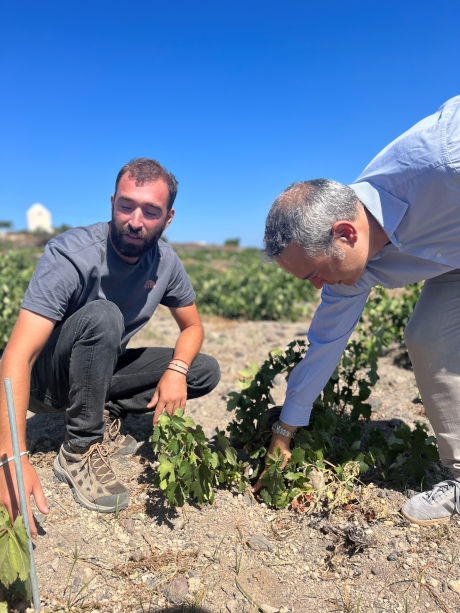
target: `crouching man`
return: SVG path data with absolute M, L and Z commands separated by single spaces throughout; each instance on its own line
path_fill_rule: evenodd
M 66 435 L 53 466 L 56 476 L 70 485 L 77 501 L 88 509 L 109 512 L 125 508 L 129 501 L 129 491 L 117 478 L 110 464 L 111 454 L 126 455 L 136 451 L 137 440 L 120 432 L 121 419 L 129 412 L 154 412 L 154 426 L 164 411 L 171 415 L 189 399 L 209 393 L 217 385 L 220 376 L 218 364 L 212 357 L 199 353 L 203 338 L 203 329 L 195 302 L 195 294 L 183 266 L 171 247 L 159 238 L 173 220 L 177 183 L 175 177 L 154 160 L 139 158 L 128 163 L 118 173 L 111 201 L 112 220 L 69 230 L 49 242 L 26 291 L 18 318 L 1 361 L 0 461 L 7 460 L 0 468 L 0 504 L 4 504 L 13 518 L 19 513 L 13 462 L 7 461 L 12 455 L 3 379 L 10 378 L 13 388 L 27 501 L 33 495 L 39 510 L 46 514 L 48 510 L 42 488 L 26 452 L 26 414 L 28 406 L 35 411 L 61 411 L 65 413 Z M 159 304 L 166 305 L 180 328 L 175 348 L 154 348 L 126 349 L 129 339 L 147 323 Z M 32 535 L 36 537 L 36 529 L 29 511 Z

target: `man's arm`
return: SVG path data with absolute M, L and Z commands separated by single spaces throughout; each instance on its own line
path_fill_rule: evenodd
M 55 325 L 55 321 L 22 308 L 14 328 L 0 364 L 0 461 L 7 459 L 13 455 L 4 383 L 4 378 L 9 378 L 12 385 L 19 441 L 20 451 L 26 451 L 26 415 L 29 401 L 30 377 L 32 366 L 49 337 Z M 12 519 L 18 515 L 19 509 L 14 462 L 12 461 L 0 467 L 0 503 L 6 507 Z M 31 530 L 31 535 L 35 537 L 37 533 L 30 509 L 29 502 L 32 493 L 38 508 L 42 513 L 49 513 L 40 483 L 34 469 L 29 463 L 28 456 L 24 455 L 22 459 L 26 499 L 29 507 L 29 519 Z
M 322 301 L 315 314 L 308 335 L 310 343 L 306 356 L 292 371 L 289 378 L 285 402 L 282 409 L 279 422 L 282 427 L 294 434 L 298 426 L 308 425 L 312 405 L 331 375 L 343 352 L 350 336 L 358 322 L 371 289 L 363 282 L 360 286 L 347 287 L 325 286 L 322 293 Z M 279 446 L 280 453 L 284 458 L 282 467 L 285 467 L 291 455 L 290 446 L 291 438 L 280 434 L 272 434 L 266 460 Z M 261 480 L 265 473 L 264 470 L 252 490 L 255 494 L 262 488 Z
M 169 308 L 180 329 L 180 334 L 177 340 L 173 357 L 186 368 L 189 368 L 200 349 L 204 336 L 203 328 L 196 305 L 193 303 L 184 307 L 176 308 Z M 146 406 L 149 408 L 156 407 L 153 422 L 155 426 L 161 414 L 166 410 L 170 416 L 180 407 L 185 407 L 187 396 L 187 388 L 185 371 L 182 367 L 175 371 L 167 369 L 159 381 L 151 402 Z

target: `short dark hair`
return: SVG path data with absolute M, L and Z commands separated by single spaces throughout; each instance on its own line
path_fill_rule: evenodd
M 155 182 L 162 179 L 167 185 L 169 193 L 169 198 L 167 208 L 169 213 L 171 209 L 177 194 L 177 190 L 178 182 L 173 174 L 168 172 L 161 164 L 155 160 L 143 157 L 139 158 L 134 158 L 120 169 L 115 182 L 115 196 L 117 192 L 118 185 L 123 175 L 128 173 L 130 177 L 136 179 L 136 183 L 142 185 Z

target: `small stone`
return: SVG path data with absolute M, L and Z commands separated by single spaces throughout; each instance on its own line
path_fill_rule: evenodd
M 376 576 L 381 574 L 382 571 L 381 568 L 377 567 L 372 567 L 371 569 L 371 573 Z
M 390 561 L 396 561 L 398 559 L 398 555 L 397 552 L 392 552 L 387 556 L 387 560 Z
M 165 592 L 165 596 L 169 599 L 168 600 L 174 604 L 181 604 L 183 601 L 189 590 L 189 585 L 187 580 L 183 575 L 174 580 L 168 587 Z
M 150 573 L 149 573 L 142 575 L 141 582 L 150 587 L 153 587 L 155 584 L 156 583 L 154 575 Z
M 273 547 L 272 543 L 262 535 L 254 535 L 249 538 L 248 543 L 249 547 L 254 550 L 268 551 L 272 551 Z
M 432 577 L 429 577 L 427 580 L 427 582 L 431 587 L 436 588 L 439 586 L 439 581 L 436 579 Z
M 448 587 L 452 590 L 460 594 L 460 579 L 455 579 L 457 580 L 453 580 L 448 583 Z
M 131 518 L 127 518 L 124 522 L 123 524 L 125 529 L 128 533 L 132 535 L 135 531 L 135 527 L 136 525 L 133 519 Z
M 194 577 L 190 576 L 188 580 L 189 588 L 189 592 L 194 593 L 198 592 L 201 586 L 201 579 L 198 577 Z
M 135 562 L 139 562 L 146 558 L 145 552 L 139 549 L 137 549 L 130 554 L 130 560 L 131 560 Z
M 50 566 L 51 566 L 52 570 L 56 572 L 60 564 L 59 559 L 57 558 L 55 558 L 52 562 Z
M 271 605 L 264 604 L 260 606 L 262 607 L 261 608 L 264 612 L 265 613 L 278 613 L 280 608 L 271 606 Z
M 177 530 L 182 530 L 185 526 L 185 521 L 183 517 L 179 517 L 177 521 L 175 522 L 174 527 Z

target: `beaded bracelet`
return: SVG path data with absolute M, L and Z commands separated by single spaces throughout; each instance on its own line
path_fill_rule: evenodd
M 0 467 L 4 466 L 5 465 L 11 461 L 14 460 L 14 456 L 8 458 L 1 462 L 0 463 Z M 28 451 L 24 451 L 19 454 L 21 456 L 28 454 L 26 455 L 30 456 L 30 452 Z
M 170 370 L 176 372 L 185 376 L 186 376 L 187 373 L 183 372 L 179 370 L 177 370 L 174 368 L 172 368 L 168 366 L 167 369 L 168 370 Z

